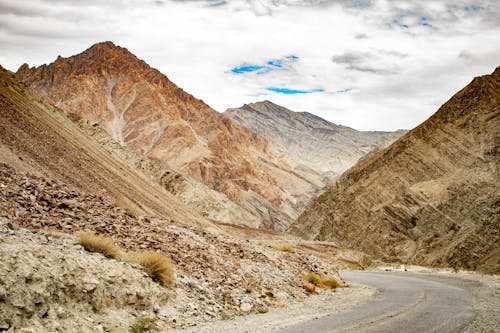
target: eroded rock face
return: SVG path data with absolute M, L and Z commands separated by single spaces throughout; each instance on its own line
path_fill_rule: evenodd
M 159 71 L 152 68 L 125 49 L 117 46 L 110 42 L 96 44 L 81 54 L 68 58 L 59 57 L 54 63 L 34 68 L 24 65 L 17 71 L 17 76 L 36 92 L 57 106 L 79 117 L 99 124 L 117 141 L 146 156 L 167 162 L 176 170 L 191 176 L 212 188 L 225 194 L 232 200 L 263 220 L 267 226 L 282 229 L 292 221 L 305 204 L 303 197 L 298 200 L 278 185 L 285 182 L 291 187 L 312 192 L 312 186 L 295 174 L 269 151 L 266 140 L 218 113 L 203 102 L 184 92 Z
M 500 67 L 493 74 L 476 78 L 466 87 L 455 95 L 430 118 L 387 148 L 362 161 L 346 173 L 306 209 L 292 226 L 289 231 L 310 239 L 334 240 L 346 245 L 387 259 L 426 265 L 441 265 L 477 269 L 487 272 L 500 272 L 500 239 L 498 218 L 500 211 L 499 169 L 500 165 Z
M 269 142 L 271 150 L 278 155 L 288 156 L 298 173 L 321 186 L 329 185 L 346 170 L 354 165 L 362 157 L 374 150 L 379 150 L 387 146 L 406 132 L 402 130 L 394 132 L 363 132 L 347 127 L 334 124 L 307 112 L 294 112 L 269 101 L 247 104 L 239 108 L 228 109 L 224 114 L 238 124 L 260 134 Z
M 75 245 L 72 237 L 54 233 L 49 236 L 37 234 L 22 229 L 14 231 L 6 227 L 9 223 L 0 217 L 0 269 L 2 273 L 0 277 L 0 322 L 4 328 L 16 331 L 48 332 L 63 331 L 96 332 L 109 331 L 115 328 L 127 329 L 134 322 L 135 317 L 144 316 L 156 317 L 155 311 L 165 306 L 174 293 L 156 283 L 136 265 L 109 259 L 100 254 L 94 254 L 84 251 L 81 246 Z

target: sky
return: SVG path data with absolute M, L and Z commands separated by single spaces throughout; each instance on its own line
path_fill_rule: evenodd
M 219 111 L 267 99 L 295 111 L 307 111 L 335 123 L 363 130 L 392 130 L 413 128 L 430 116 L 455 93 L 477 76 L 491 73 L 500 63 L 500 0 L 419 1 L 353 0 L 88 0 L 0 0 L 0 65 L 15 72 L 24 62 L 34 66 L 52 62 L 60 55 L 66 57 L 82 52 L 94 43 L 109 40 L 127 49 L 163 73 L 173 82 Z

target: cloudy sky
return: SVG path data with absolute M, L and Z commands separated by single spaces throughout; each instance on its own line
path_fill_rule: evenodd
M 0 0 L 0 65 L 14 71 L 22 64 L 38 65 L 53 62 L 58 55 L 66 57 L 81 52 L 96 42 L 110 40 L 126 48 L 165 74 L 174 82 L 219 111 L 266 99 L 296 111 L 308 111 L 336 123 L 364 130 L 389 130 L 414 127 L 435 112 L 437 108 L 475 76 L 491 73 L 500 63 L 500 4 L 499 0 L 415 1 L 360 0 L 119 0 Z

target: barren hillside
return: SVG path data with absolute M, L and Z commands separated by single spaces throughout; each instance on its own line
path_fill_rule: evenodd
M 460 267 L 498 273 L 500 269 L 500 238 L 499 229 L 500 197 L 499 177 L 500 155 L 500 67 L 491 74 L 476 78 L 441 107 L 434 115 L 387 148 L 362 161 L 348 171 L 305 210 L 288 231 L 308 239 L 331 240 L 385 259 L 427 265 Z

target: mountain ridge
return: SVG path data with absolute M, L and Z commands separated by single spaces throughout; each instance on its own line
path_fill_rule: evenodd
M 375 131 L 363 132 L 344 126 L 335 124 L 308 112 L 295 112 L 266 100 L 261 102 L 246 104 L 239 108 L 228 109 L 224 114 L 237 123 L 261 135 L 269 141 L 271 150 L 280 155 L 287 155 L 296 163 L 296 167 L 301 169 L 308 168 L 324 176 L 321 185 L 328 185 L 348 168 L 365 155 L 375 149 L 379 149 L 386 146 L 396 138 L 402 135 L 405 131 L 389 132 Z M 314 180 L 314 176 L 309 176 Z M 315 183 L 319 183 L 316 178 Z
M 458 92 L 426 121 L 406 134 L 387 148 L 364 159 L 344 173 L 342 177 L 311 204 L 289 228 L 289 232 L 309 239 L 332 240 L 387 260 L 435 266 L 440 265 L 476 269 L 486 272 L 497 272 L 500 268 L 499 256 L 498 215 L 500 211 L 500 192 L 498 188 L 499 151 L 500 79 L 500 67 L 491 74 L 476 78 L 467 86 Z

